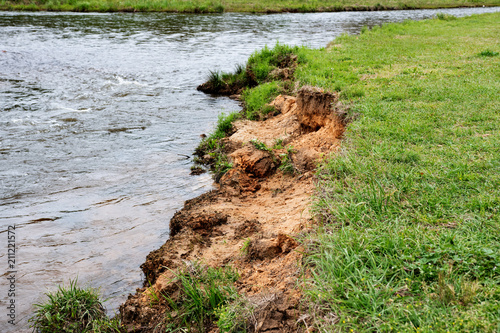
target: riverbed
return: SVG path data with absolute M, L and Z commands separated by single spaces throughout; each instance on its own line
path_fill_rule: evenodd
M 262 15 L 242 14 L 187 15 L 154 13 L 77 14 L 73 13 L 0 13 L 0 217 L 2 280 L 7 278 L 7 226 L 16 226 L 16 326 L 8 325 L 4 310 L 0 311 L 0 331 L 5 332 L 27 332 L 27 320 L 32 310 L 32 304 L 43 300 L 43 293 L 76 278 L 81 286 L 99 287 L 111 315 L 130 292 L 143 284 L 140 266 L 148 253 L 163 244 L 168 236 L 168 222 L 184 201 L 209 190 L 213 184 L 210 175 L 190 176 L 191 155 L 202 134 L 210 131 L 219 113 L 239 110 L 238 104 L 230 99 L 208 96 L 196 91 L 196 86 L 204 81 L 210 70 L 230 71 L 238 64 L 243 64 L 252 52 L 265 46 L 281 43 L 322 47 L 341 33 L 358 33 L 362 27 L 411 19 L 423 19 L 441 12 L 459 16 L 496 11 L 500 8 Z M 0 293 L 0 306 L 3 310 L 10 298 L 2 281 Z

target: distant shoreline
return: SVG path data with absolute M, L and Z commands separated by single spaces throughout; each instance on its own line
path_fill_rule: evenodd
M 199 13 L 197 14 L 230 12 L 253 13 L 284 13 L 288 12 L 297 13 L 326 12 L 361 11 L 406 10 L 429 9 L 471 8 L 478 7 L 493 7 L 500 6 L 500 0 L 496 0 L 476 2 L 472 0 L 453 1 L 449 0 L 442 0 L 435 2 L 424 0 L 385 1 L 367 0 L 360 1 L 348 0 L 341 2 L 322 1 L 306 2 L 298 0 L 290 0 L 277 3 L 270 3 L 263 0 L 258 0 L 251 2 L 245 2 L 241 0 L 217 1 L 194 0 L 190 1 L 168 1 L 152 0 L 124 1 L 112 0 L 106 1 L 92 0 L 88 1 L 82 0 L 56 0 L 18 1 L 0 0 L 0 11 L 42 11 L 65 12 L 153 12 L 180 13 Z

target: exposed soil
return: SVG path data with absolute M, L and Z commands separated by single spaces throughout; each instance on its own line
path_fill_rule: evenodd
M 149 282 L 156 293 L 163 293 L 175 298 L 178 292 L 173 271 L 184 267 L 191 261 L 199 261 L 213 267 L 230 265 L 239 271 L 240 278 L 236 283 L 239 293 L 247 296 L 258 307 L 248 325 L 255 332 L 292 332 L 305 331 L 305 327 L 299 324 L 301 293 L 297 286 L 302 255 L 301 247 L 297 239 L 313 222 L 309 213 L 309 202 L 314 189 L 314 168 L 318 160 L 338 148 L 344 128 L 342 117 L 336 110 L 338 106 L 337 96 L 312 87 L 305 87 L 299 90 L 297 97 L 279 96 L 272 103 L 281 114 L 262 122 L 240 121 L 235 123 L 236 132 L 228 138 L 233 150 L 229 155 L 233 162 L 233 168 L 220 179 L 216 189 L 186 202 L 183 209 L 176 213 L 170 223 L 170 237 L 161 248 L 150 253 L 141 267 L 146 277 L 145 287 L 137 290 L 120 308 L 122 319 L 129 332 L 154 332 L 156 326 L 161 327 L 165 317 L 166 305 L 161 302 L 152 306 L 149 295 Z M 249 141 L 256 138 L 272 147 L 277 137 L 283 139 L 285 145 L 292 145 L 296 151 L 289 153 L 295 168 L 301 172 L 295 175 L 285 174 L 278 169 L 280 154 L 286 154 L 285 148 L 269 152 L 256 149 Z M 205 330 L 217 332 L 217 328 L 208 325 Z

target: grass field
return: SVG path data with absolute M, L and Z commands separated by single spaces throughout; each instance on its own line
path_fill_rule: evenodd
M 302 84 L 309 84 L 340 92 L 341 98 L 357 119 L 348 126 L 341 153 L 322 165 L 318 174 L 320 180 L 313 210 L 322 227 L 309 240 L 309 255 L 306 259 L 313 277 L 305 282 L 310 305 L 322 332 L 500 332 L 500 24 L 500 13 L 458 19 L 443 14 L 432 20 L 391 24 L 364 30 L 359 36 L 341 36 L 324 49 L 306 51 L 306 63 L 297 69 L 296 78 Z
M 271 12 L 306 12 L 329 11 L 364 10 L 407 9 L 442 8 L 488 6 L 500 6 L 500 0 L 387 0 L 383 1 L 377 0 L 337 0 L 333 1 L 325 0 L 286 0 L 274 1 L 256 0 L 252 1 L 236 0 L 0 0 L 0 10 L 33 11 L 66 11 L 89 12 L 114 12 L 118 11 L 137 12 L 174 12 L 197 13 L 246 12 L 262 13 Z

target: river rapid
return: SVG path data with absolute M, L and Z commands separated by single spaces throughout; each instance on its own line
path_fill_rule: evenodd
M 125 13 L 101 14 L 0 12 L 0 275 L 0 332 L 28 332 L 27 320 L 32 313 L 32 304 L 43 300 L 43 294 L 76 278 L 81 286 L 100 287 L 109 315 L 114 313 L 130 292 L 141 286 L 143 277 L 139 267 L 149 252 L 161 246 L 168 237 L 170 219 L 185 201 L 211 189 L 211 175 L 190 176 L 191 156 L 202 134 L 211 131 L 219 113 L 239 110 L 238 104 L 227 98 L 216 98 L 196 91 L 196 86 L 203 82 L 210 70 L 232 71 L 237 64 L 243 64 L 253 51 L 277 43 L 322 47 L 341 33 L 358 33 L 362 27 L 413 19 L 424 19 L 441 12 L 459 16 L 496 11 L 500 8 L 258 15 L 232 13 L 208 15 L 191 15 L 152 13 L 137 14 Z M 15 225 L 15 297 L 8 296 L 10 270 L 7 252 L 7 228 Z M 17 325 L 9 325 L 6 306 L 15 298 Z

